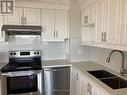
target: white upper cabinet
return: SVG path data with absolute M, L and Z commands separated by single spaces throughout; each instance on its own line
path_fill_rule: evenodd
M 97 3 L 96 10 L 97 8 L 96 13 L 96 18 L 95 31 L 95 42 L 98 43 L 102 43 L 104 39 L 103 38 L 103 34 L 105 30 L 106 32 L 106 0 L 98 0 Z
M 15 9 L 15 13 L 14 14 L 5 16 L 5 24 L 16 25 L 40 25 L 40 9 L 27 8 L 23 8 L 17 7 Z
M 43 8 L 41 12 L 42 16 L 41 14 L 41 20 L 43 21 L 41 21 L 43 29 L 42 35 L 42 39 L 53 39 L 55 36 L 55 31 L 54 26 L 55 28 L 54 23 L 54 10 L 44 9 Z
M 97 3 L 97 13 L 96 28 L 96 35 L 95 35 L 96 37 L 95 38 L 96 42 L 106 43 L 111 44 L 120 44 L 120 40 L 121 26 L 122 9 L 122 0 L 98 0 Z
M 81 41 L 83 42 L 85 42 L 89 43 L 94 42 L 95 36 L 95 31 L 94 33 L 95 29 L 96 14 L 96 2 L 93 3 L 86 7 L 81 10 Z
M 86 25 L 93 24 L 95 23 L 96 11 L 96 3 L 92 4 L 84 9 L 82 9 L 82 25 Z
M 121 44 L 126 45 L 127 45 L 127 0 L 123 0 L 123 10 L 122 23 L 122 31 L 121 40 Z
M 4 15 L 5 19 L 4 23 L 6 24 L 15 25 L 19 25 L 23 24 L 23 12 L 22 8 L 16 7 L 15 10 L 14 14 L 10 14 L 5 16 Z
M 4 20 L 3 16 L 0 15 L 0 42 L 4 42 L 5 40 L 5 34 L 2 30 L 1 32 L 2 25 L 3 27 Z
M 69 27 L 68 27 L 69 25 L 68 20 L 69 22 L 68 17 L 69 19 L 68 15 L 68 11 L 60 10 L 54 10 L 46 9 L 42 9 L 42 10 L 41 14 L 42 13 L 41 17 L 42 19 L 41 24 L 42 22 L 43 31 L 42 36 L 43 40 L 48 40 L 46 41 L 50 40 L 48 41 L 52 40 L 53 42 L 53 40 L 64 39 L 68 37 L 68 33 Z
M 56 10 L 55 13 L 55 27 L 56 37 L 59 38 L 64 38 L 62 39 L 67 38 L 68 38 L 69 26 L 69 16 L 68 11 L 62 10 Z
M 26 22 L 25 23 L 25 24 L 30 25 L 40 25 L 40 17 L 41 13 L 40 15 L 40 9 L 36 9 L 28 8 L 24 8 L 24 17 Z
M 108 32 L 103 36 L 106 36 L 106 40 L 105 38 L 106 43 L 116 44 L 120 44 L 120 40 L 121 26 L 122 11 L 122 0 L 107 0 L 107 7 L 108 5 L 107 10 L 108 10 L 107 17 L 107 31 L 104 32 Z

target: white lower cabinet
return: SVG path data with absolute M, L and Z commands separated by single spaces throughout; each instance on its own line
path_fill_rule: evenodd
M 92 83 L 91 82 L 91 81 L 84 76 L 81 72 L 77 72 L 77 81 L 76 82 L 77 88 L 76 92 L 77 91 L 76 95 L 107 95 L 98 88 L 97 87 L 97 86 Z
M 100 90 L 93 87 L 92 88 L 92 95 L 106 95 L 100 91 Z
M 87 90 L 88 81 L 83 77 L 85 76 L 82 76 L 79 72 L 77 76 L 78 77 L 77 80 L 77 95 L 89 95 L 88 88 Z

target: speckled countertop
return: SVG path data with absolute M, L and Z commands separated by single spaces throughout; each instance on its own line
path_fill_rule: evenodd
M 59 61 L 54 60 L 54 61 L 52 60 L 50 61 L 42 61 L 43 67 L 44 68 L 48 67 L 52 67 L 67 66 L 73 66 L 79 70 L 85 78 L 86 77 L 89 81 L 90 79 L 91 83 L 95 84 L 99 89 L 105 93 L 105 95 L 127 95 L 127 88 L 119 89 L 114 90 L 105 84 L 103 83 L 99 80 L 87 72 L 87 71 L 96 70 L 105 70 L 114 74 L 126 80 L 127 80 L 127 76 L 124 76 L 124 77 L 119 74 L 119 73 L 108 68 L 97 63 L 87 61 L 83 62 L 68 62 L 65 60 L 57 60 Z

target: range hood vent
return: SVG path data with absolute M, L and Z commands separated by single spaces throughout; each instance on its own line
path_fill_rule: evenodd
M 42 27 L 40 26 L 35 26 L 21 25 L 3 25 L 2 27 L 2 31 L 4 31 L 6 35 L 10 36 L 13 35 L 40 35 L 41 37 Z

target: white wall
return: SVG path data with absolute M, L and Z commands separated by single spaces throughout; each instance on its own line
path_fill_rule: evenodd
M 78 3 L 78 0 L 71 0 L 70 11 L 70 34 L 69 32 L 70 36 L 69 34 L 70 38 L 80 38 L 81 34 L 80 30 L 81 32 L 81 25 L 80 20 L 81 22 L 80 16 L 81 18 L 80 14 L 81 16 L 80 11 L 80 7 Z
M 67 45 L 66 47 L 66 42 L 62 42 L 50 43 L 46 42 L 44 43 L 43 41 L 42 50 L 43 54 L 42 57 L 43 55 L 43 60 L 53 60 L 66 59 L 66 51 Z
M 75 39 L 77 38 L 73 39 L 70 39 L 69 49 L 69 53 L 68 60 L 72 62 L 81 61 L 86 61 L 90 60 L 90 56 L 91 52 L 90 54 L 91 49 L 89 47 L 81 46 L 80 43 L 80 39 Z
M 90 49 L 87 47 L 82 46 L 80 45 L 81 31 L 81 17 L 80 19 L 81 15 L 80 7 L 78 1 L 79 0 L 71 0 L 70 11 L 70 30 L 69 37 L 70 35 L 69 46 L 68 44 L 69 48 L 67 55 L 67 59 L 72 62 L 77 61 L 85 61 L 90 59 Z
M 111 62 L 110 63 L 106 63 L 106 59 L 109 54 L 111 50 L 107 49 L 99 48 L 91 48 L 91 61 L 93 61 L 103 65 L 114 70 L 119 72 L 120 71 L 121 63 L 121 55 L 118 53 L 114 53 L 111 58 Z M 126 66 L 125 66 L 127 69 L 127 52 L 124 52 L 125 56 L 125 62 Z

